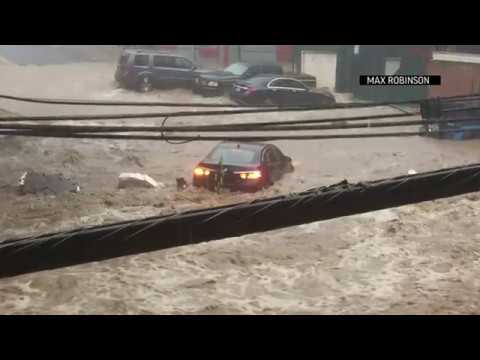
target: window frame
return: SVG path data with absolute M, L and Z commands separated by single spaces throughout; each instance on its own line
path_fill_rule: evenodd
M 298 90 L 304 91 L 308 91 L 308 88 L 300 81 L 295 79 L 287 78 L 274 78 L 267 84 L 267 88 L 270 89 L 284 89 L 293 90 L 300 91 Z M 302 87 L 281 86 L 273 85 L 277 81 L 282 81 L 280 80 L 287 81 L 291 81 L 297 84 Z

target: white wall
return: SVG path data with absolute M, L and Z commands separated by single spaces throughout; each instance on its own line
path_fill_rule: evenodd
M 317 87 L 327 87 L 333 90 L 335 89 L 336 77 L 337 54 L 334 52 L 306 51 L 302 51 L 301 56 L 301 72 L 315 76 L 317 81 Z

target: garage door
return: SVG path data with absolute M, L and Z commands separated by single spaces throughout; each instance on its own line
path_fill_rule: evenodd
M 302 51 L 301 57 L 302 63 L 302 67 L 301 72 L 315 76 L 317 80 L 317 87 L 327 87 L 334 90 L 336 81 L 337 54 L 332 52 L 320 52 Z

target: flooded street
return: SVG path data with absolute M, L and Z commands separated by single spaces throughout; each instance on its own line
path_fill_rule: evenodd
M 477 193 L 463 196 L 246 236 L 21 276 L 0 280 L 0 314 L 361 314 L 467 314 L 480 312 L 480 253 L 478 215 L 480 211 L 480 198 Z M 480 144 L 477 140 L 459 142 L 413 137 L 272 142 L 293 159 L 295 170 L 269 189 L 255 194 L 225 193 L 217 194 L 190 188 L 178 193 L 175 178 L 182 177 L 191 182 L 192 169 L 216 143 L 201 141 L 178 145 L 157 141 L 126 141 L 0 137 L 0 241 L 8 239 L 161 214 L 193 208 L 203 208 L 288 193 L 346 180 L 353 182 L 407 174 L 411 168 L 418 172 L 477 162 Z M 114 62 L 87 62 L 21 66 L 0 60 L 1 93 L 9 95 L 77 99 L 230 103 L 227 98 L 204 98 L 182 89 L 157 91 L 141 94 L 117 88 L 113 81 Z M 381 108 L 271 113 L 209 117 L 171 118 L 167 125 L 177 125 L 294 120 L 398 113 L 398 108 Z M 11 113 L 28 115 L 97 114 L 194 110 L 190 108 L 65 106 L 25 103 L 0 99 L 0 117 Z M 83 190 L 79 193 L 58 196 L 18 195 L 15 188 L 18 180 L 25 171 L 52 173 L 60 172 L 77 180 Z M 157 189 L 117 189 L 118 175 L 123 172 L 146 173 L 165 186 Z M 112 124 L 161 125 L 161 119 L 108 120 Z M 103 124 L 99 121 L 86 121 L 81 124 Z

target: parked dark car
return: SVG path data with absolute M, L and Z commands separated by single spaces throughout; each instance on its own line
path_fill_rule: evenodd
M 193 179 L 193 185 L 199 187 L 203 187 L 214 190 L 219 183 L 221 187 L 233 190 L 256 191 L 271 185 L 285 174 L 294 171 L 291 158 L 283 154 L 276 146 L 269 144 L 224 142 L 217 145 L 197 166 L 194 170 Z
M 193 88 L 194 93 L 199 93 L 205 95 L 214 95 L 219 96 L 229 92 L 234 82 L 241 80 L 246 80 L 262 74 L 275 74 L 280 75 L 284 74 L 282 66 L 275 63 L 261 63 L 251 64 L 241 62 L 237 63 L 233 63 L 222 71 L 206 72 L 199 74 L 195 81 Z M 289 74 L 289 77 L 296 78 L 304 83 L 308 87 L 316 87 L 316 78 L 307 74 Z
M 261 75 L 251 79 L 242 81 L 238 81 L 234 84 L 229 96 L 238 103 L 251 105 L 266 104 L 289 106 L 297 105 L 308 106 L 318 106 L 335 104 L 335 97 L 327 88 L 315 89 L 309 88 L 300 81 L 296 79 L 275 75 Z
M 142 92 L 147 92 L 156 87 L 171 86 L 191 87 L 195 78 L 203 71 L 198 69 L 192 61 L 182 56 L 153 50 L 145 50 L 129 49 L 123 51 L 120 57 L 115 74 L 115 79 L 121 86 L 135 89 Z

